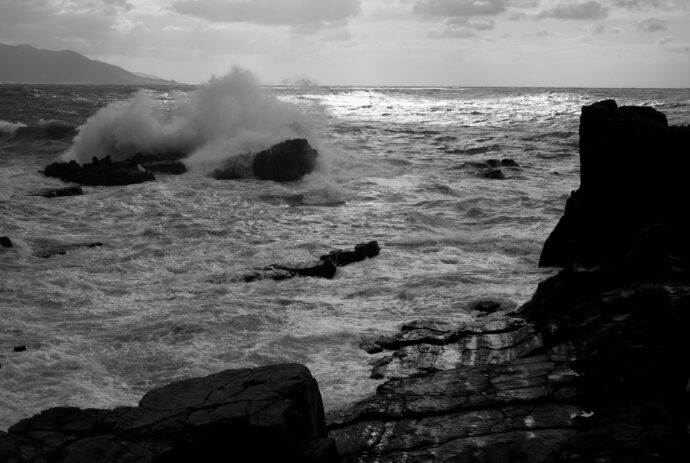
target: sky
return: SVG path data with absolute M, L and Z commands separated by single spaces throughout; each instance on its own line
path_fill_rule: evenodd
M 195 84 L 225 73 L 235 65 L 254 71 L 262 83 L 273 84 L 305 78 L 322 85 L 519 86 L 606 87 L 690 87 L 690 0 L 0 0 L 0 44 L 27 44 L 53 50 L 67 49 L 135 71 Z

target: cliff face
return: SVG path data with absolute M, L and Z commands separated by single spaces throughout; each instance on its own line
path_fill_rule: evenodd
M 581 186 L 570 196 L 564 215 L 544 245 L 539 266 L 567 266 L 574 263 L 591 266 L 608 260 L 625 258 L 636 252 L 654 252 L 644 246 L 662 246 L 657 252 L 666 253 L 672 250 L 675 255 L 688 255 L 690 247 L 686 238 L 690 229 L 684 216 L 688 197 L 686 177 L 690 164 L 690 127 L 669 127 L 665 115 L 650 107 L 618 107 L 614 101 L 608 100 L 584 107 L 581 114 L 580 135 Z
M 39 49 L 26 45 L 13 46 L 0 44 L 0 82 L 23 83 L 82 84 L 123 84 L 146 85 L 170 85 L 176 82 L 153 78 L 142 77 L 127 71 L 123 68 L 99 61 L 89 59 L 81 54 L 69 50 L 55 51 Z
M 664 115 L 650 108 L 618 108 L 614 101 L 606 101 L 583 108 L 580 128 L 582 184 L 569 200 L 564 215 L 543 249 L 542 265 L 564 265 L 564 271 L 540 284 L 532 300 L 517 310 L 499 309 L 476 324 L 453 325 L 430 320 L 408 323 L 398 334 L 368 346 L 370 351 L 389 350 L 393 353 L 376 363 L 372 376 L 388 378 L 374 396 L 330 417 L 330 430 L 344 461 L 411 462 L 438 461 L 487 462 L 633 462 L 688 461 L 688 380 L 690 376 L 690 350 L 685 333 L 690 321 L 690 272 L 683 212 L 690 197 L 683 183 L 690 152 L 690 128 L 669 127 Z

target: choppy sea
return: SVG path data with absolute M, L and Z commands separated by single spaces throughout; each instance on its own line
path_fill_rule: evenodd
M 15 247 L 0 249 L 0 429 L 51 406 L 107 407 L 136 404 L 146 390 L 177 380 L 233 368 L 284 362 L 304 362 L 317 378 L 327 409 L 336 409 L 373 392 L 379 381 L 369 379 L 373 357 L 360 349 L 361 342 L 416 318 L 468 319 L 478 315 L 467 308 L 476 298 L 491 297 L 524 303 L 551 270 L 536 267 L 542 244 L 560 217 L 567 197 L 579 184 L 578 129 L 580 107 L 610 97 L 624 105 L 652 105 L 666 114 L 673 125 L 690 124 L 690 90 L 530 88 L 260 87 L 246 76 L 230 75 L 198 87 L 167 87 L 0 85 L 0 236 L 10 237 Z M 37 190 L 65 185 L 38 172 L 59 158 L 83 161 L 108 154 L 115 158 L 172 149 L 188 152 L 190 173 L 178 176 L 158 174 L 155 182 L 119 187 L 84 187 L 84 195 L 49 199 L 33 195 Z M 231 161 L 239 152 L 264 148 L 289 136 L 306 136 L 320 152 L 319 170 L 301 181 L 283 184 L 253 179 L 216 180 L 207 176 L 208 166 Z M 296 265 L 315 261 L 322 253 L 372 240 L 380 242 L 380 256 L 339 269 L 334 280 L 309 278 L 245 283 L 240 276 L 271 264 Z M 519 167 L 503 168 L 506 180 L 485 179 L 485 160 L 512 159 Z M 100 241 L 101 247 L 81 246 Z

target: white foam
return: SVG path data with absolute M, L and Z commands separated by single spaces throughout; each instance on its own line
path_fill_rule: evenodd
M 288 138 L 306 138 L 317 144 L 310 120 L 289 104 L 280 101 L 264 92 L 253 75 L 245 70 L 235 68 L 228 74 L 219 78 L 213 78 L 191 93 L 177 98 L 169 105 L 164 106 L 143 90 L 130 100 L 111 103 L 96 113 L 81 127 L 72 147 L 63 156 L 64 161 L 75 160 L 81 163 L 90 161 L 94 156 L 100 158 L 108 156 L 115 160 L 127 159 L 139 152 L 145 154 L 168 153 L 189 153 L 185 163 L 191 171 L 206 173 L 223 166 L 239 155 L 262 150 Z
M 0 134 L 9 134 L 7 135 L 14 133 L 18 128 L 22 127 L 26 127 L 26 124 L 20 122 L 16 123 L 11 122 L 3 120 L 0 119 Z

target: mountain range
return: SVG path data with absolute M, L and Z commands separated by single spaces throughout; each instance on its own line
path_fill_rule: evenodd
M 10 45 L 0 44 L 0 83 L 41 83 L 64 84 L 121 84 L 144 85 L 165 85 L 178 84 L 174 81 L 161 79 L 153 76 L 133 73 L 117 66 L 100 61 L 90 59 L 85 56 L 70 50 L 54 51 L 36 48 L 29 45 Z

